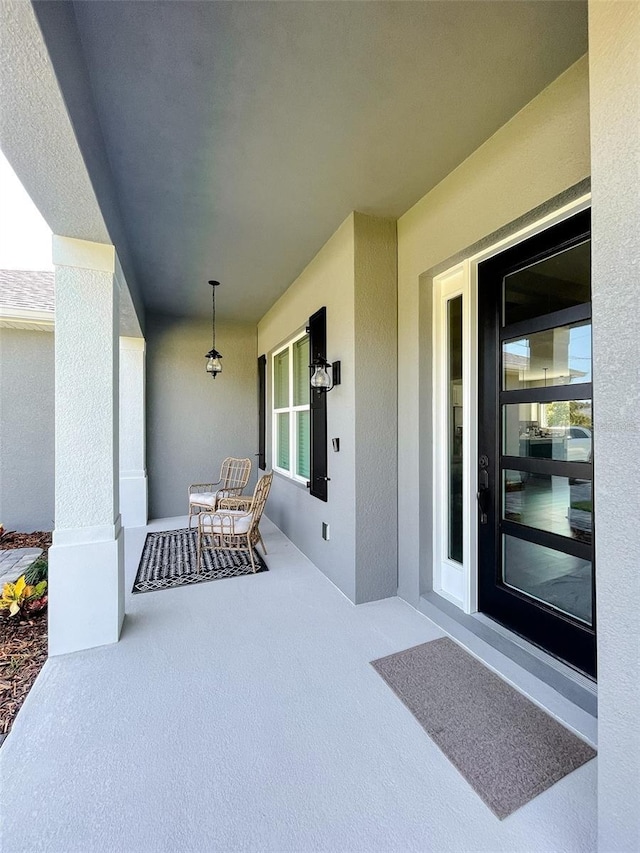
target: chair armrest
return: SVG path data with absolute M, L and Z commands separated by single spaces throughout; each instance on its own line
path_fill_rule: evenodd
M 216 491 L 216 487 L 220 485 L 221 481 L 220 480 L 214 483 L 201 483 L 191 484 L 189 487 L 189 494 L 195 493 L 206 492 L 211 492 Z
M 253 497 L 248 496 L 246 497 L 230 497 L 222 498 L 217 505 L 219 510 L 225 509 L 244 510 L 248 513 L 251 509 Z
M 224 486 L 219 489 L 219 493 L 224 493 L 224 497 L 235 497 L 242 496 L 244 486 Z

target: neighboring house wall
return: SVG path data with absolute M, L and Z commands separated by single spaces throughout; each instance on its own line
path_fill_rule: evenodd
M 35 530 L 53 530 L 54 524 L 54 334 L 50 331 L 33 331 L 0 327 L 0 521 L 6 529 L 27 532 Z
M 286 534 L 351 600 L 357 603 L 395 595 L 397 555 L 396 534 L 396 366 L 396 222 L 352 213 L 258 325 L 258 351 L 267 355 L 268 374 L 267 457 L 271 462 L 271 352 L 305 326 L 310 315 L 323 306 L 327 309 L 327 360 L 341 360 L 342 383 L 327 395 L 329 501 L 325 502 L 311 496 L 304 486 L 276 473 L 267 514 Z M 330 524 L 330 541 L 322 540 L 322 522 Z M 340 451 L 336 454 L 331 448 L 331 438 L 340 438 Z
M 431 552 L 430 506 L 432 446 L 429 417 L 431 402 L 431 290 L 420 277 L 437 266 L 443 267 L 473 245 L 586 178 L 590 175 L 588 62 L 586 55 L 560 76 L 398 221 L 399 461 L 399 595 L 416 605 L 428 585 L 424 567 L 430 570 Z
M 221 461 L 227 456 L 250 457 L 254 466 L 250 489 L 255 483 L 257 440 L 256 326 L 217 323 L 216 345 L 223 355 L 223 373 L 215 379 L 206 374 L 204 354 L 211 348 L 211 323 L 147 314 L 147 469 L 149 484 L 149 518 L 186 515 L 188 484 L 218 479 Z

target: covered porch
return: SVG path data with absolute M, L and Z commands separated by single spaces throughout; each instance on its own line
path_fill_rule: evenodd
M 355 607 L 267 518 L 262 522 L 270 570 L 262 574 L 125 597 L 126 616 L 120 643 L 49 659 L 3 748 L 3 836 L 14 851 L 193 851 L 216 850 L 304 851 L 490 851 L 539 850 L 583 853 L 595 849 L 597 760 L 588 762 L 501 823 L 490 811 L 369 664 L 371 660 L 443 635 L 436 625 L 397 597 Z M 186 520 L 180 517 L 125 531 L 126 590 L 131 590 L 146 531 L 181 527 Z M 37 803 L 39 808 L 12 808 L 12 803 Z
M 59 851 L 241 850 L 628 851 L 637 849 L 638 717 L 637 429 L 638 245 L 638 9 L 634 3 L 296 4 L 298 30 L 280 20 L 285 4 L 183 4 L 192 14 L 185 29 L 151 16 L 152 4 L 113 4 L 7 2 L 2 6 L 8 60 L 4 68 L 2 145 L 56 236 L 55 398 L 55 527 L 50 567 L 50 657 L 3 748 L 3 830 L 13 849 Z M 577 201 L 593 208 L 593 346 L 597 490 L 598 756 L 500 823 L 369 665 L 372 660 L 443 635 L 425 615 L 436 598 L 471 620 L 478 608 L 469 583 L 455 596 L 434 570 L 436 459 L 446 451 L 448 434 L 432 421 L 434 398 L 432 288 L 435 277 L 552 216 Z M 310 318 L 326 308 L 326 358 L 342 362 L 342 384 L 329 397 L 323 450 L 328 501 L 308 492 L 292 451 L 275 480 L 263 532 L 269 552 L 267 574 L 133 596 L 130 591 L 147 529 L 183 527 L 187 485 L 211 475 L 226 455 L 254 456 L 261 430 L 266 431 L 266 466 L 279 463 L 273 384 L 276 356 L 303 336 Z M 595 718 L 578 725 L 571 703 L 494 648 L 486 663 L 595 743 Z M 213 384 L 203 369 L 210 343 L 209 276 L 224 279 L 229 302 L 217 326 L 225 373 Z M 256 84 L 275 85 L 258 61 L 264 57 L 284 89 L 269 113 Z M 477 512 L 475 488 L 468 486 L 464 523 L 471 554 Z M 387 48 L 387 68 L 400 72 L 387 87 L 373 43 Z M 227 78 L 216 63 L 225 51 L 244 58 Z M 475 483 L 473 430 L 466 430 L 468 483 Z M 315 29 L 302 18 L 324 8 L 337 16 Z M 261 412 L 257 401 L 258 357 L 267 365 Z M 259 8 L 269 27 L 234 19 Z M 496 63 L 477 52 L 483 31 Z M 148 63 L 140 74 L 138 48 L 145 41 Z M 398 32 L 391 25 L 400 8 L 407 16 Z M 371 125 L 360 123 L 363 92 Z M 211 52 L 208 32 L 219 39 L 220 53 Z M 343 56 L 353 64 L 332 77 Z

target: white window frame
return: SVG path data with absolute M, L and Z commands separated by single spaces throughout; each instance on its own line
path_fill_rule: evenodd
M 477 384 L 475 380 L 477 342 L 475 293 L 471 292 L 469 262 L 464 261 L 434 279 L 433 296 L 433 335 L 434 345 L 433 378 L 434 397 L 433 418 L 434 435 L 433 452 L 434 488 L 436 500 L 434 500 L 433 573 L 433 587 L 436 592 L 468 613 L 475 592 L 470 581 L 474 574 L 470 570 L 473 559 L 472 546 L 476 535 L 475 516 L 468 511 L 472 504 L 470 491 L 475 487 L 468 462 L 474 457 L 474 446 L 476 442 L 477 405 L 474 392 Z M 463 523 L 462 564 L 449 557 L 449 428 L 448 325 L 448 303 L 458 297 L 462 297 L 462 386 Z
M 297 459 L 297 444 L 296 413 L 302 411 L 310 411 L 310 403 L 294 406 L 293 401 L 294 379 L 294 364 L 293 349 L 295 344 L 304 337 L 310 337 L 307 331 L 303 330 L 277 349 L 271 353 L 272 390 L 271 397 L 272 421 L 272 468 L 280 474 L 300 483 L 307 484 L 308 478 L 297 474 L 295 470 Z M 276 408 L 275 401 L 276 388 L 275 375 L 275 358 L 285 350 L 289 350 L 288 364 L 289 370 L 288 382 L 289 390 L 289 406 Z M 278 442 L 277 415 L 289 412 L 289 458 L 291 471 L 277 466 L 278 454 Z M 309 470 L 311 466 L 311 459 L 309 459 Z

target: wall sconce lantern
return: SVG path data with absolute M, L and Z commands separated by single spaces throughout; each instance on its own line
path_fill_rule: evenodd
M 330 363 L 321 356 L 318 356 L 310 366 L 314 371 L 311 377 L 310 382 L 311 387 L 320 391 L 328 392 L 341 383 L 340 366 L 340 361 Z M 332 371 L 330 377 L 328 370 Z
M 207 360 L 206 369 L 207 373 L 215 379 L 218 374 L 222 372 L 222 366 L 220 360 L 222 356 L 217 350 L 215 346 L 215 334 L 216 330 L 215 325 L 216 318 L 215 307 L 215 288 L 221 283 L 217 281 L 208 281 L 212 288 L 212 349 L 204 356 Z

